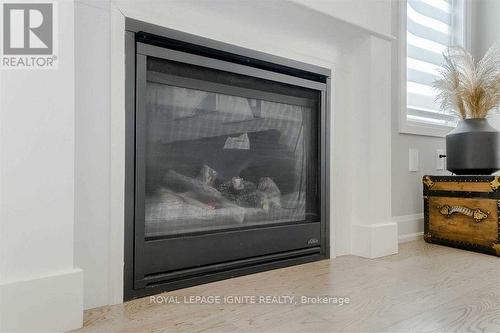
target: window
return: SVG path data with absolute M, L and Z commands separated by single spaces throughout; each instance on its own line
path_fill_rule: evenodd
M 402 78 L 401 82 L 406 83 L 402 92 L 404 104 L 402 108 L 403 112 L 400 126 L 401 132 L 407 133 L 438 136 L 444 136 L 457 122 L 457 118 L 452 112 L 441 110 L 439 104 L 435 99 L 436 93 L 432 86 L 434 80 L 438 78 L 438 71 L 442 61 L 442 53 L 449 45 L 460 45 L 465 46 L 465 40 L 466 0 L 409 0 L 401 3 L 401 15 L 403 19 L 401 26 L 401 40 L 405 42 L 401 49 Z

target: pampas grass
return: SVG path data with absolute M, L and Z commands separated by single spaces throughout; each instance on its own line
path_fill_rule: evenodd
M 441 104 L 442 110 L 451 110 L 457 114 L 463 119 L 478 118 L 485 118 L 489 112 L 500 106 L 500 44 L 495 44 L 490 48 L 482 59 L 476 63 L 470 53 L 461 47 L 450 47 L 443 53 L 444 61 L 440 73 L 441 78 L 434 82 L 434 87 L 438 92 L 436 98 Z

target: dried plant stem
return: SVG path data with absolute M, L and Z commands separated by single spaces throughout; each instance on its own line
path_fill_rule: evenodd
M 499 45 L 493 45 L 487 52 L 483 58 L 476 64 L 472 56 L 464 49 L 460 47 L 449 47 L 443 54 L 444 60 L 443 65 L 440 71 L 441 78 L 434 82 L 434 86 L 438 93 L 436 98 L 441 102 L 441 108 L 444 110 L 451 110 L 458 114 L 462 119 L 475 118 L 485 118 L 490 111 L 500 106 L 500 49 Z

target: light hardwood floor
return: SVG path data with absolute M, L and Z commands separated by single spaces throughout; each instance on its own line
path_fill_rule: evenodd
M 151 304 L 148 297 L 119 305 L 85 311 L 83 328 L 77 332 L 500 332 L 500 258 L 415 241 L 400 245 L 400 254 L 377 259 L 366 259 L 348 256 L 216 282 L 163 294 L 177 296 L 181 299 L 185 296 L 208 295 L 277 295 L 314 296 L 318 295 L 345 296 L 350 298 L 350 305 L 278 305 L 246 304 L 240 305 L 218 304 L 214 305 L 188 304 Z

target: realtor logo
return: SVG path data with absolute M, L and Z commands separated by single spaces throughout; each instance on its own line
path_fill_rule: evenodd
M 4 69 L 8 68 L 17 69 L 55 68 L 57 57 L 54 53 L 55 47 L 55 15 L 54 11 L 55 7 L 55 3 L 14 3 L 8 2 L 3 4 L 2 8 L 3 28 L 3 34 L 1 67 Z

